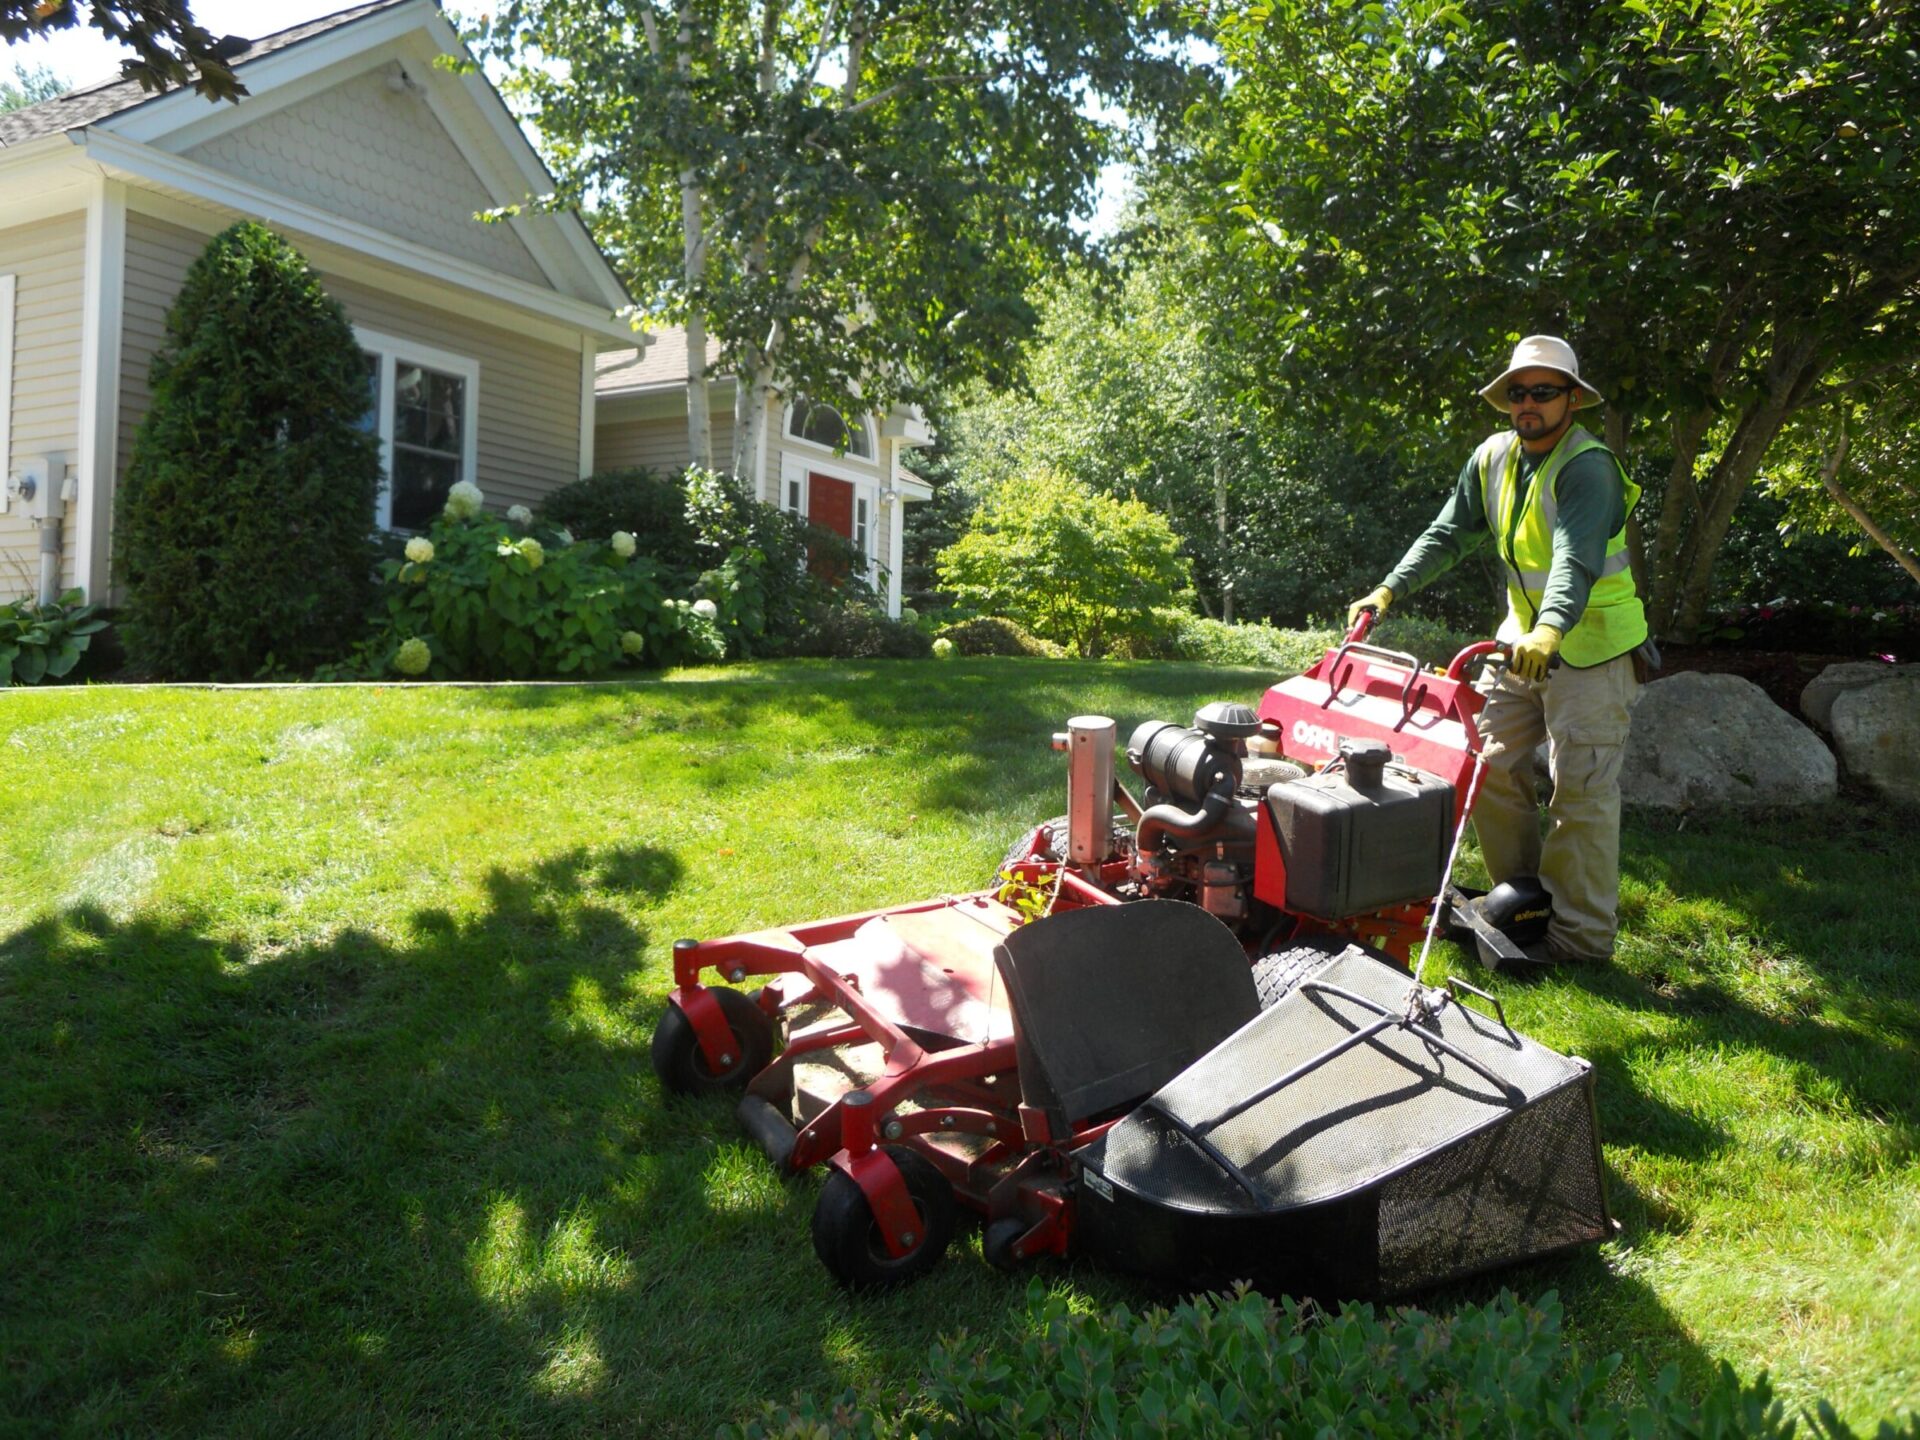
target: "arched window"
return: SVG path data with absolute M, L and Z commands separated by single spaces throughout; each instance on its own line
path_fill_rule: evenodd
M 826 404 L 801 399 L 795 402 L 790 414 L 788 435 L 838 452 L 864 459 L 871 459 L 873 454 L 870 436 L 864 424 L 850 426 L 838 410 Z

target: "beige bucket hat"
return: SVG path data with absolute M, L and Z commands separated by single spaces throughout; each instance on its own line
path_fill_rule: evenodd
M 1507 369 L 1479 392 L 1489 403 L 1504 414 L 1510 409 L 1504 392 L 1509 378 L 1521 369 L 1550 368 L 1566 374 L 1578 387 L 1573 397 L 1573 408 L 1577 409 L 1603 403 L 1603 397 L 1580 376 L 1575 352 L 1567 342 L 1555 336 L 1536 335 L 1523 338 L 1516 346 Z

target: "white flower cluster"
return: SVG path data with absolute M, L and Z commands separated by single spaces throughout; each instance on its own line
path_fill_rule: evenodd
M 715 602 L 709 599 L 702 598 L 694 602 L 691 608 L 693 613 L 709 621 L 717 621 L 718 608 Z
M 622 530 L 614 532 L 610 539 L 610 547 L 617 556 L 623 560 L 632 557 L 636 551 L 636 541 L 633 534 Z
M 406 541 L 405 554 L 407 560 L 417 565 L 424 565 L 433 560 L 435 552 L 430 540 L 423 536 L 416 536 Z
M 432 657 L 430 648 L 426 640 L 414 636 L 401 644 L 392 660 L 393 668 L 401 674 L 415 676 L 424 674 L 430 666 Z
M 523 527 L 530 525 L 533 518 L 531 510 L 523 504 L 516 504 L 508 508 L 507 518 L 510 523 Z
M 932 641 L 932 652 L 935 657 L 941 659 L 948 659 L 953 657 L 956 652 L 955 643 L 950 639 L 943 636 Z
M 484 496 L 478 486 L 469 481 L 460 481 L 451 487 L 444 509 L 445 514 L 449 519 L 460 520 L 471 519 L 478 515 L 483 508 Z
M 639 632 L 629 630 L 623 633 L 620 640 L 620 644 L 623 654 L 629 657 L 639 657 L 643 652 L 645 643 L 644 638 Z

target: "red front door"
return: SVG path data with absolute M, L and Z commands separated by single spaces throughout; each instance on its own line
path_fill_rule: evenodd
M 809 473 L 809 521 L 851 541 L 853 532 L 853 486 L 848 482 L 817 473 Z M 838 558 L 816 554 L 809 559 L 813 572 L 823 580 L 836 583 L 844 577 L 845 568 Z

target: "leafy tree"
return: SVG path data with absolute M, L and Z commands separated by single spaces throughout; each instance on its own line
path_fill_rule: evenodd
M 1331 613 L 1378 580 L 1379 553 L 1402 544 L 1436 504 L 1429 477 L 1408 478 L 1390 456 L 1345 444 L 1323 423 L 1301 423 L 1289 405 L 1272 403 L 1262 377 L 1233 345 L 1219 343 L 1212 326 L 1221 302 L 1207 290 L 1203 244 L 1190 212 L 1175 194 L 1151 194 L 1133 214 L 1134 228 L 1116 257 L 1123 270 L 1115 284 L 1086 268 L 1041 291 L 1042 328 L 1027 360 L 1025 386 L 997 393 L 967 391 L 942 429 L 952 449 L 945 463 L 963 490 L 977 497 L 1012 482 L 1033 464 L 1049 465 L 1107 495 L 1141 500 L 1167 519 L 1192 562 L 1198 602 L 1206 614 L 1224 619 L 1262 618 L 1293 626 Z M 1494 577 L 1471 564 L 1423 605 L 1430 610 L 1482 612 Z
M 13 81 L 0 79 L 0 113 L 27 107 L 55 97 L 65 92 L 70 86 L 49 67 L 15 65 Z
M 1173 530 L 1164 519 L 1138 500 L 1122 501 L 1096 494 L 1089 486 L 1043 468 L 999 488 L 982 505 L 965 535 L 938 558 L 942 584 L 964 604 L 1014 621 L 1037 636 L 1073 647 L 1082 656 L 1097 656 L 1114 639 L 1151 633 L 1157 623 L 1154 612 L 1189 601 L 1190 568 Z
M 1215 257 L 1238 336 L 1296 396 L 1366 403 L 1375 429 L 1418 446 L 1444 438 L 1455 454 L 1490 418 L 1473 390 L 1515 337 L 1529 330 L 1568 332 L 1607 393 L 1606 438 L 1619 449 L 1640 429 L 1668 460 L 1668 479 L 1641 552 L 1656 629 L 1683 637 L 1701 621 L 1715 560 L 1739 503 L 1787 425 L 1835 392 L 1920 358 L 1920 195 L 1910 119 L 1920 107 L 1917 19 L 1906 5 L 1815 0 L 1604 0 L 1592 5 L 1464 6 L 1444 0 L 1277 0 L 1215 7 L 1218 42 L 1236 83 L 1212 130 L 1213 158 L 1230 169 Z
M 1005 381 L 1034 319 L 1027 288 L 1081 243 L 1069 220 L 1087 213 L 1097 171 L 1123 138 L 1090 115 L 1089 97 L 1123 101 L 1142 122 L 1182 96 L 1186 69 L 1178 58 L 1157 58 L 1142 42 L 1172 27 L 1174 8 L 1149 1 L 930 0 L 911 6 L 872 0 L 765 0 L 758 8 L 731 0 L 642 0 L 615 23 L 595 0 L 504 0 L 476 27 L 477 48 L 503 60 L 534 52 L 549 63 L 516 67 L 505 87 L 537 127 L 564 182 L 556 202 L 590 204 L 597 231 L 651 316 L 688 328 L 690 447 L 697 463 L 754 475 L 779 401 L 797 395 L 869 411 L 977 376 Z M 735 454 L 713 457 L 703 361 L 709 337 L 718 345 L 717 371 L 737 376 Z
M 1769 494 L 1786 505 L 1790 529 L 1814 535 L 1844 535 L 1853 540 L 1853 554 L 1884 552 L 1915 582 L 1920 581 L 1920 488 L 1913 480 L 1920 463 L 1920 364 L 1873 383 L 1831 386 L 1832 398 L 1825 407 L 1811 408 L 1788 430 L 1785 456 L 1762 479 Z
M 122 63 L 123 77 L 137 81 L 145 91 L 156 91 L 191 84 L 197 92 L 214 100 L 234 100 L 248 93 L 221 52 L 221 43 L 194 20 L 188 0 L 138 0 L 134 3 L 100 3 L 85 6 L 86 22 L 110 39 L 133 50 L 134 56 Z M 0 38 L 12 44 L 80 25 L 82 8 L 72 0 L 0 0 Z
M 344 655 L 365 626 L 377 550 L 370 535 L 381 476 L 377 440 L 361 423 L 369 402 L 366 362 L 344 313 L 300 255 L 284 240 L 256 222 L 241 222 L 214 238 L 188 271 L 152 367 L 152 402 L 136 434 L 131 462 L 118 491 L 114 536 L 117 574 L 126 586 L 125 631 L 129 658 L 158 675 L 239 680 L 273 667 L 300 670 Z

